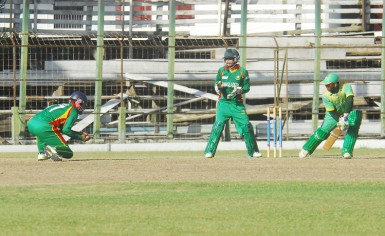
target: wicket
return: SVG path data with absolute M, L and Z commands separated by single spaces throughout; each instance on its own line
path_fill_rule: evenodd
M 270 155 L 270 151 L 271 133 L 271 112 L 272 110 L 273 124 L 273 143 L 274 141 L 273 154 L 274 158 L 278 157 L 277 156 L 277 140 L 278 142 L 278 151 L 279 157 L 282 157 L 282 123 L 282 110 L 280 106 L 274 106 L 272 107 L 267 107 L 267 155 L 266 155 L 269 159 Z

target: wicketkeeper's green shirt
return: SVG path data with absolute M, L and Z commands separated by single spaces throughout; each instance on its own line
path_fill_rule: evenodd
M 233 92 L 235 87 L 241 87 L 242 89 L 242 94 L 249 92 L 250 88 L 250 81 L 248 71 L 244 68 L 238 64 L 233 67 L 234 68 L 229 69 L 224 66 L 220 68 L 219 69 L 217 74 L 215 83 L 221 81 L 223 86 L 224 90 L 220 96 L 220 100 L 230 101 L 234 101 L 239 103 L 243 103 L 243 98 L 241 94 L 237 96 L 235 96 L 229 99 L 227 99 L 227 95 Z

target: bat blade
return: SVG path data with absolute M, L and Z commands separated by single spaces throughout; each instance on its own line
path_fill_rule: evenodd
M 335 142 L 339 137 L 342 132 L 342 130 L 338 127 L 336 127 L 331 133 L 329 137 L 326 140 L 323 146 L 323 149 L 326 150 L 330 150 L 332 146 L 333 146 Z

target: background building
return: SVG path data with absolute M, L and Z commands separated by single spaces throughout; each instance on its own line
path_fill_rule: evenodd
M 217 70 L 223 63 L 222 57 L 226 48 L 235 47 L 241 51 L 241 63 L 247 67 L 251 75 L 252 87 L 246 102 L 251 119 L 256 129 L 259 139 L 266 139 L 266 107 L 280 105 L 284 111 L 284 137 L 288 139 L 306 138 L 322 118 L 324 113 L 323 107 L 317 107 L 319 96 L 324 90 L 317 83 L 329 72 L 339 72 L 343 81 L 351 82 L 356 93 L 355 106 L 365 111 L 361 134 L 367 137 L 384 137 L 384 69 L 381 63 L 384 57 L 381 33 L 383 8 L 382 1 L 293 1 L 289 0 L 229 1 L 173 1 L 139 0 L 123 1 L 17 0 L 9 1 L 2 0 L 0 7 L 0 26 L 2 30 L 0 48 L 0 134 L 3 142 L 22 143 L 31 141 L 24 124 L 27 119 L 49 104 L 66 101 L 73 90 L 82 90 L 91 97 L 91 106 L 83 117 L 91 115 L 95 121 L 86 128 L 104 142 L 137 142 L 153 140 L 181 139 L 186 140 L 207 138 L 215 113 L 216 99 L 212 84 Z M 227 138 L 239 138 L 232 127 Z M 107 111 L 105 104 L 116 105 Z

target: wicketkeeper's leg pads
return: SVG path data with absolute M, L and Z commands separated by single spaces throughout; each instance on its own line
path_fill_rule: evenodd
M 258 146 L 257 145 L 253 127 L 251 123 L 248 123 L 248 125 L 245 125 L 241 127 L 244 139 L 244 141 L 246 145 L 248 155 L 251 157 L 253 156 L 254 152 L 259 152 Z
M 329 135 L 329 133 L 325 131 L 320 128 L 318 128 L 304 145 L 303 148 L 305 150 L 309 152 L 309 155 L 313 153 L 314 151 L 322 141 L 324 141 Z
M 358 135 L 358 134 L 362 119 L 362 111 L 358 110 L 355 110 L 351 111 L 348 118 L 349 126 L 345 136 L 343 145 L 342 150 L 342 155 L 347 152 L 353 155 L 353 151 Z
M 207 145 L 205 149 L 205 153 L 211 153 L 213 157 L 214 156 L 216 152 L 220 137 L 225 125 L 225 122 L 215 121 L 213 125 L 209 139 Z

